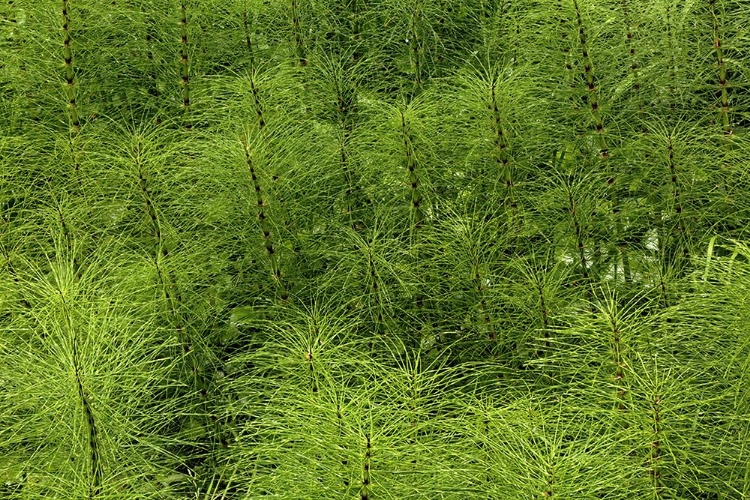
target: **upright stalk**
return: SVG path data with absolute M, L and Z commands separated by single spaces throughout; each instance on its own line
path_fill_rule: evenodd
M 81 181 L 79 174 L 80 168 L 75 140 L 80 130 L 81 123 L 79 117 L 76 90 L 76 84 L 75 77 L 70 24 L 70 6 L 68 0 L 63 0 L 62 5 L 63 27 L 63 53 L 66 72 L 66 95 L 68 100 L 67 111 L 68 109 L 70 131 L 68 141 L 72 157 L 74 169 L 74 175 L 80 187 Z
M 80 129 L 80 121 L 78 113 L 77 105 L 72 47 L 71 46 L 72 41 L 71 37 L 70 20 L 70 8 L 68 0 L 62 0 L 63 32 L 63 53 L 66 72 L 66 92 L 68 99 L 68 107 L 70 123 L 73 136 L 77 134 Z M 76 165 L 76 172 L 78 169 L 78 165 Z
M 612 340 L 612 351 L 615 368 L 614 381 L 616 389 L 616 400 L 620 411 L 624 412 L 626 409 L 625 398 L 626 400 L 626 383 L 624 369 L 626 365 L 624 359 L 623 350 L 622 333 L 621 325 L 616 314 L 613 313 L 616 311 L 607 311 L 608 320 L 610 329 L 610 333 Z
M 279 259 L 274 244 L 269 224 L 265 210 L 265 204 L 261 187 L 253 162 L 252 151 L 247 141 L 243 138 L 241 141 L 244 149 L 246 165 L 251 175 L 252 181 L 256 196 L 258 211 L 258 216 L 263 234 L 264 244 L 269 262 L 271 266 L 272 275 L 280 293 L 282 300 L 288 300 L 288 294 L 283 279 Z
M 368 277 L 370 286 L 368 292 L 375 298 L 376 316 L 376 329 L 377 333 L 384 333 L 384 309 L 380 294 L 379 276 L 378 275 L 372 248 L 371 242 L 367 247 L 368 255 Z
M 479 314 L 487 336 L 489 340 L 496 340 L 496 331 L 492 322 L 487 301 L 486 294 L 487 288 L 485 284 L 485 280 L 480 271 L 480 266 L 477 258 L 474 256 L 472 264 L 473 270 L 473 277 L 479 304 Z
M 511 208 L 513 219 L 517 213 L 517 205 L 513 190 L 513 182 L 512 167 L 508 151 L 508 143 L 503 125 L 503 121 L 498 107 L 496 91 L 497 79 L 493 77 L 490 90 L 490 104 L 492 111 L 493 127 L 493 131 L 495 135 L 494 143 L 496 154 L 495 158 L 496 164 L 500 167 L 501 177 L 505 186 L 505 192 L 504 203 Z
M 579 218 L 578 209 L 578 205 L 574 197 L 572 184 L 570 185 L 569 179 L 565 179 L 568 181 L 566 187 L 568 198 L 568 207 L 574 226 L 575 237 L 581 270 L 584 280 L 588 280 L 589 276 L 588 266 L 586 261 L 583 229 Z
M 159 281 L 163 289 L 164 297 L 166 301 L 175 331 L 185 354 L 191 353 L 192 347 L 181 313 L 182 297 L 169 272 L 162 269 L 162 265 L 168 262 L 170 255 L 163 233 L 160 219 L 157 213 L 154 199 L 149 186 L 144 167 L 142 144 L 138 142 L 134 147 L 133 154 L 140 191 L 143 198 L 145 211 L 152 228 L 152 236 L 155 246 L 153 255 Z
M 652 414 L 651 433 L 652 439 L 651 444 L 651 451 L 649 459 L 650 466 L 649 473 L 655 497 L 658 500 L 663 499 L 663 486 L 660 467 L 661 451 L 660 441 L 661 439 L 661 399 L 658 394 L 654 394 L 652 401 Z
M 256 64 L 255 60 L 255 56 L 254 45 L 251 37 L 247 11 L 243 9 L 242 14 L 242 18 L 245 40 L 245 45 L 248 52 L 249 53 L 251 70 L 255 68 Z
M 306 50 L 303 43 L 302 30 L 300 23 L 300 15 L 299 0 L 291 0 L 291 7 L 292 25 L 296 55 L 300 66 L 307 66 L 308 60 L 307 62 Z
M 677 218 L 679 234 L 683 237 L 687 237 L 687 232 L 682 215 L 683 209 L 681 198 L 677 167 L 675 157 L 674 147 L 671 133 L 667 133 L 667 144 L 670 179 L 670 183 L 672 192 L 672 201 L 675 217 Z
M 370 476 L 371 454 L 371 439 L 369 434 L 365 435 L 366 440 L 365 451 L 363 463 L 362 482 L 362 486 L 360 492 L 360 500 L 370 500 Z
M 624 279 L 626 283 L 630 282 L 630 268 L 627 248 L 627 244 L 623 237 L 623 227 L 621 209 L 617 192 L 617 174 L 610 160 L 610 155 L 605 136 L 605 130 L 603 120 L 599 108 L 599 103 L 596 89 L 592 63 L 590 56 L 578 1 L 574 0 L 574 4 L 579 32 L 579 39 L 582 52 L 584 67 L 584 74 L 588 89 L 588 98 L 594 120 L 596 134 L 598 138 L 599 157 L 604 164 L 608 176 L 607 183 L 610 196 L 611 210 L 615 231 L 613 239 L 616 244 L 619 257 L 614 264 L 616 278 L 619 259 L 622 259 Z
M 424 214 L 420 206 L 421 200 L 419 189 L 419 179 L 416 171 L 417 165 L 413 144 L 413 136 L 412 136 L 409 123 L 403 111 L 400 109 L 401 129 L 401 135 L 409 178 L 409 182 L 411 187 L 411 210 L 412 228 L 415 234 L 420 228 L 424 218 Z
M 415 86 L 417 91 L 421 89 L 423 81 L 422 46 L 422 42 L 419 31 L 422 14 L 420 4 L 420 0 L 414 0 L 414 4 L 409 26 L 410 38 L 409 42 L 410 48 L 410 55 L 412 66 L 415 72 Z
M 566 69 L 564 79 L 566 88 L 570 93 L 570 99 L 574 104 L 578 102 L 575 96 L 575 86 L 573 70 L 573 59 L 571 53 L 571 44 L 568 38 L 568 20 L 565 15 L 566 11 L 563 4 L 563 0 L 557 0 L 557 9 L 559 14 L 560 36 L 563 56 L 563 60 Z
M 180 7 L 180 12 L 181 18 L 180 22 L 181 30 L 181 58 L 180 62 L 181 72 L 182 97 L 184 112 L 184 121 L 186 130 L 190 130 L 192 126 L 190 115 L 190 108 L 191 104 L 190 99 L 189 64 L 188 47 L 188 25 L 186 0 L 182 0 Z
M 636 99 L 638 106 L 638 118 L 642 128 L 642 133 L 647 133 L 646 122 L 644 116 L 644 108 L 641 90 L 641 82 L 639 72 L 639 67 L 634 45 L 634 34 L 629 3 L 629 0 L 620 0 L 621 7 L 623 14 L 626 30 L 626 45 L 630 60 L 630 71 L 633 77 L 633 85 L 636 95 Z
M 78 328 L 75 327 L 72 316 L 73 312 L 64 292 L 58 288 L 59 295 L 62 301 L 65 328 L 71 340 L 73 371 L 80 405 L 85 418 L 87 433 L 88 452 L 87 456 L 88 468 L 88 500 L 93 500 L 100 495 L 103 476 L 103 468 L 100 457 L 99 448 L 98 426 L 94 414 L 89 395 L 84 386 L 83 364 L 79 350 Z
M 424 213 L 421 207 L 421 198 L 419 190 L 419 178 L 416 171 L 417 163 L 413 144 L 414 140 L 411 131 L 410 125 L 403 110 L 399 110 L 401 121 L 401 136 L 403 143 L 407 169 L 409 174 L 409 181 L 411 188 L 411 226 L 410 230 L 411 234 L 413 259 L 415 268 L 417 268 L 419 263 L 419 235 L 424 219 Z M 415 293 L 415 303 L 418 309 L 421 309 L 423 305 L 423 297 L 420 290 Z
M 353 6 L 351 16 L 351 27 L 352 39 L 355 46 L 352 56 L 353 61 L 356 62 L 360 59 L 362 54 L 360 53 L 359 44 L 361 40 L 362 24 L 362 14 L 366 7 L 366 0 L 352 0 Z
M 150 70 L 150 77 L 151 81 L 148 90 L 149 95 L 158 101 L 159 95 L 157 66 L 153 49 L 154 37 L 156 35 L 157 31 L 156 25 L 153 14 L 146 9 L 153 9 L 153 5 L 149 2 L 149 5 L 142 5 L 141 10 L 146 19 L 146 31 L 145 36 L 146 48 L 146 52 L 148 63 Z
M 719 80 L 719 87 L 721 107 L 720 110 L 720 121 L 725 136 L 731 135 L 733 131 L 729 118 L 729 101 L 728 96 L 727 73 L 726 67 L 720 34 L 720 20 L 715 8 L 715 0 L 709 0 L 713 24 L 713 30 L 715 54 L 717 63 L 717 69 Z
M 720 100 L 719 120 L 722 128 L 723 134 L 722 142 L 727 153 L 731 150 L 731 137 L 733 130 L 729 115 L 730 111 L 728 92 L 727 71 L 720 33 L 720 18 L 716 11 L 716 0 L 709 0 L 709 4 L 713 23 L 713 32 L 715 55 L 717 63 L 718 81 Z M 727 172 L 724 173 L 721 184 L 727 192 L 731 192 L 731 184 L 728 180 L 728 172 L 731 167 L 727 160 L 724 164 L 724 168 Z
M 267 125 L 262 104 L 260 99 L 259 90 L 256 83 L 254 73 L 251 72 L 249 79 L 251 88 L 251 92 L 253 100 L 253 105 L 257 120 L 259 130 L 267 146 L 270 142 L 270 138 L 268 134 Z

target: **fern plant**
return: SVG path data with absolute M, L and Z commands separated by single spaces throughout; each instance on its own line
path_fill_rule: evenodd
M 746 3 L 721 0 L 499 2 L 423 0 L 379 1 L 11 0 L 0 8 L 0 261 L 0 498 L 320 499 L 639 498 L 741 499 L 749 493 L 747 383 L 748 180 Z

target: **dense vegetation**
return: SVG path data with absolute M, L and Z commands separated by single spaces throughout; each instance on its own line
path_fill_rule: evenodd
M 750 497 L 750 135 L 750 32 L 747 0 L 115 0 L 7 0 L 0 10 L 0 499 L 531 499 L 737 499 Z

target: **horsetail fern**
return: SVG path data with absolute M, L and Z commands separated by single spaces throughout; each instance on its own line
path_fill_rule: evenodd
M 182 104 L 184 111 L 184 121 L 186 129 L 191 130 L 192 124 L 190 114 L 190 62 L 188 52 L 188 18 L 186 1 L 182 0 L 180 7 L 180 28 L 181 46 L 180 71 L 182 91 Z
M 0 498 L 170 499 L 478 499 L 564 498 L 741 499 L 750 495 L 750 411 L 747 331 L 750 253 L 747 248 L 748 186 L 747 89 L 740 83 L 748 65 L 747 2 L 657 0 L 648 6 L 644 1 L 328 0 L 142 0 L 10 0 L 0 5 L 0 153 Z
M 258 211 L 258 218 L 260 222 L 266 253 L 270 263 L 272 276 L 278 286 L 282 300 L 288 299 L 288 293 L 282 279 L 282 271 L 280 265 L 280 258 L 275 249 L 270 227 L 265 209 L 267 205 L 264 201 L 262 188 L 253 162 L 253 151 L 247 139 L 242 138 L 241 141 L 244 151 L 246 166 L 251 176 L 254 190 L 256 195 Z

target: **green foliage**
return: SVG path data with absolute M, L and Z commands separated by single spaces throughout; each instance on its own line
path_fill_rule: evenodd
M 562 498 L 741 499 L 750 496 L 750 303 L 748 87 L 750 5 L 744 0 L 577 1 L 305 0 L 11 0 L 0 5 L 0 324 L 0 499 L 256 499 L 469 499 Z

